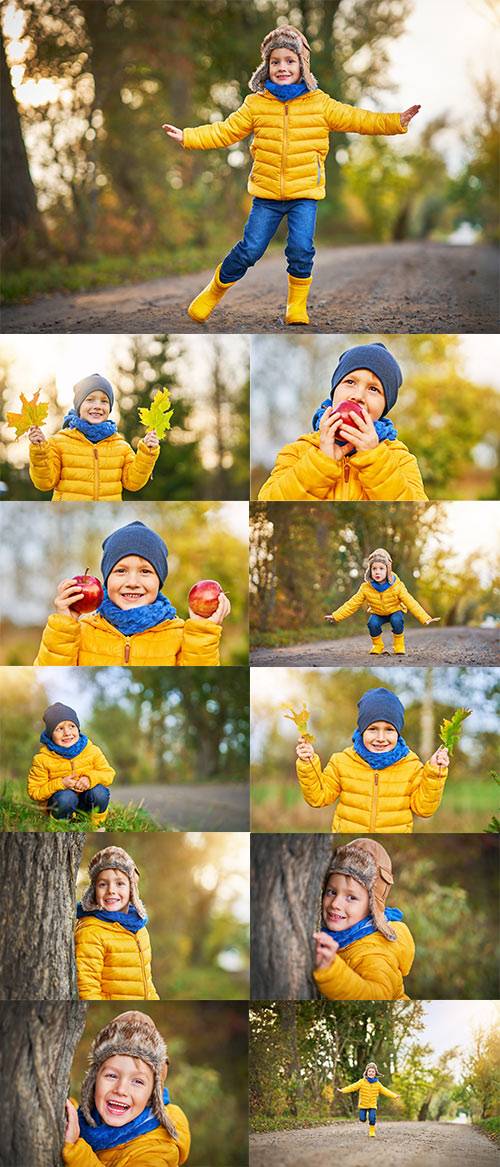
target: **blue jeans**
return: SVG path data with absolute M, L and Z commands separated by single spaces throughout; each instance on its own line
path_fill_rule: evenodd
M 302 198 L 289 200 L 275 200 L 255 197 L 244 231 L 243 239 L 236 244 L 224 259 L 220 269 L 219 278 L 222 283 L 231 283 L 242 278 L 250 266 L 254 265 L 263 255 L 276 232 L 283 217 L 288 215 L 288 236 L 285 251 L 288 273 L 297 278 L 308 278 L 311 274 L 315 252 L 313 244 L 317 209 L 316 200 Z
M 361 1107 L 359 1110 L 359 1119 L 361 1122 L 365 1122 L 368 1113 L 368 1120 L 370 1126 L 376 1126 L 377 1112 L 375 1108 L 366 1109 Z
M 75 791 L 68 788 L 57 791 L 50 797 L 47 803 L 47 807 L 56 819 L 70 819 L 76 810 L 88 813 L 94 809 L 102 813 L 107 808 L 110 798 L 110 790 L 100 783 L 94 787 L 79 794 Z
M 381 634 L 383 625 L 390 622 L 393 633 L 397 635 L 402 634 L 404 630 L 404 619 L 402 611 L 397 611 L 388 616 L 381 616 L 373 614 L 369 617 L 367 625 L 371 637 L 375 637 Z

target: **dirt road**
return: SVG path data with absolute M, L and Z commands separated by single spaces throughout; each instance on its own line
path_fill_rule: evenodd
M 113 797 L 126 804 L 130 801 L 137 805 L 141 800 L 160 827 L 167 826 L 182 830 L 221 831 L 236 831 L 245 832 L 249 830 L 249 793 L 247 784 L 225 783 L 197 785 L 172 785 L 150 784 L 123 786 L 114 783 L 112 790 Z
M 250 1167 L 298 1167 L 329 1167 L 334 1163 L 341 1163 L 343 1167 L 455 1167 L 467 1164 L 471 1167 L 499 1167 L 500 1155 L 497 1147 L 483 1134 L 466 1125 L 428 1122 L 419 1123 L 402 1122 L 394 1123 L 381 1121 L 375 1138 L 369 1138 L 366 1126 L 359 1124 L 339 1123 L 308 1129 L 255 1134 L 250 1137 Z
M 311 332 L 455 332 L 492 333 L 498 331 L 498 255 L 493 247 L 424 243 L 405 243 L 352 247 L 318 247 L 310 303 L 311 325 L 302 329 Z M 197 325 L 185 314 L 188 303 L 210 278 L 210 271 L 89 292 L 42 296 L 30 304 L 4 307 L 1 328 L 6 333 L 123 332 L 139 333 L 168 332 L 249 332 L 285 331 L 286 272 L 283 255 L 275 254 L 262 260 L 230 293 L 205 325 Z
M 283 648 L 254 648 L 251 653 L 251 664 L 257 666 L 322 666 L 335 665 L 347 667 L 380 665 L 386 667 L 404 665 L 413 666 L 464 665 L 491 666 L 500 664 L 500 637 L 495 629 L 459 627 L 439 629 L 434 626 L 430 628 L 418 628 L 405 631 L 406 656 L 392 655 L 392 633 L 384 633 L 384 641 L 387 651 L 381 656 L 371 656 L 369 652 L 371 642 L 368 635 L 331 640 L 324 640 Z

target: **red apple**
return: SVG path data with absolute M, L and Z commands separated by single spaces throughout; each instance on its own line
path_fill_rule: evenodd
M 100 581 L 96 578 L 88 574 L 88 567 L 84 574 L 73 577 L 74 581 L 79 587 L 84 594 L 82 598 L 71 604 L 71 610 L 79 614 L 85 614 L 95 611 L 99 606 L 103 599 L 103 590 Z
M 355 428 L 358 428 L 355 418 L 348 416 L 351 412 L 363 419 L 363 413 L 361 408 L 357 402 L 349 399 L 340 402 L 338 405 L 332 404 L 335 413 L 340 414 L 344 421 L 349 425 Z M 335 440 L 338 445 L 346 445 L 347 441 L 337 437 Z
M 188 597 L 188 605 L 192 612 L 199 616 L 208 617 L 212 615 L 216 610 L 218 605 L 219 597 L 223 590 L 220 584 L 214 580 L 201 580 L 194 585 L 190 590 Z

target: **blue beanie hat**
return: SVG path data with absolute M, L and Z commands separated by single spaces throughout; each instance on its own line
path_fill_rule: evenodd
M 404 707 L 398 697 L 392 692 L 384 688 L 374 688 L 363 694 L 358 703 L 358 728 L 361 734 L 373 723 L 377 721 L 385 721 L 391 724 L 400 735 L 404 724 Z
M 380 342 L 356 346 L 348 350 L 341 355 L 331 381 L 331 399 L 335 389 L 345 376 L 357 369 L 368 369 L 380 379 L 384 389 L 386 403 L 382 416 L 385 416 L 396 403 L 399 389 L 402 383 L 402 373 L 399 365 L 385 345 Z
M 73 389 L 74 399 L 74 409 L 78 413 L 83 402 L 87 396 L 96 391 L 101 391 L 107 395 L 111 409 L 114 401 L 114 395 L 112 387 L 109 381 L 97 372 L 84 378 L 74 385 Z
M 58 724 L 64 721 L 72 721 L 80 730 L 80 722 L 75 710 L 68 706 L 59 702 L 56 702 L 48 707 L 43 714 L 43 718 L 46 728 L 47 734 L 51 737 Z
M 161 537 L 143 523 L 139 521 L 135 521 L 117 530 L 107 537 L 102 544 L 103 552 L 101 567 L 104 583 L 107 583 L 107 579 L 113 568 L 120 560 L 129 555 L 140 556 L 149 562 L 154 568 L 159 578 L 162 587 L 168 575 L 168 549 Z

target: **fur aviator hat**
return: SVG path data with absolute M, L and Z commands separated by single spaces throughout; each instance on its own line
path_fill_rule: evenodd
M 371 578 L 371 569 L 374 562 L 381 562 L 386 566 L 387 572 L 387 580 L 390 582 L 393 576 L 392 567 L 392 559 L 389 553 L 383 548 L 376 548 L 368 557 L 367 564 L 364 576 L 365 582 L 370 582 Z
M 377 930 L 389 940 L 396 940 L 396 935 L 384 915 L 388 895 L 393 883 L 391 859 L 384 847 L 376 841 L 371 839 L 361 838 L 337 849 L 326 874 L 323 886 L 323 895 L 330 876 L 336 873 L 351 877 L 367 889 L 369 896 L 369 909 Z
M 291 25 L 285 25 L 274 29 L 266 35 L 260 47 L 262 63 L 255 71 L 249 81 L 249 87 L 252 92 L 264 92 L 265 83 L 269 78 L 269 59 L 273 50 L 285 48 L 294 52 L 299 58 L 301 70 L 301 77 L 310 91 L 318 88 L 317 82 L 310 69 L 310 46 L 304 34 Z
M 96 879 L 101 872 L 106 869 L 113 869 L 120 870 L 128 877 L 130 885 L 130 901 L 136 909 L 139 915 L 144 919 L 147 915 L 144 905 L 139 896 L 138 886 L 139 872 L 129 854 L 123 849 L 117 846 L 109 846 L 96 853 L 90 861 L 88 868 L 90 883 L 82 897 L 81 903 L 84 911 L 93 911 L 98 908 L 95 892 Z
M 82 1084 L 80 1106 L 86 1121 L 92 1126 L 97 1126 L 91 1114 L 95 1103 L 95 1087 L 98 1070 L 107 1059 L 117 1055 L 121 1055 L 139 1058 L 150 1066 L 154 1075 L 154 1085 L 150 1105 L 155 1116 L 172 1138 L 177 1139 L 178 1135 L 175 1126 L 167 1116 L 163 1099 L 163 1087 L 169 1062 L 166 1045 L 150 1016 L 136 1010 L 121 1013 L 99 1031 L 92 1045 L 89 1056 L 89 1067 Z

